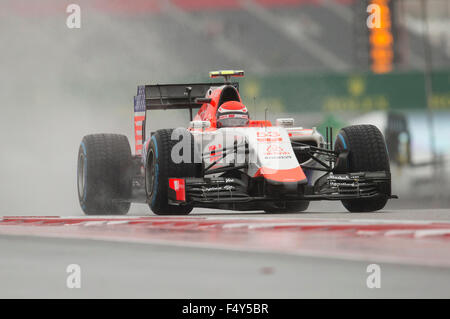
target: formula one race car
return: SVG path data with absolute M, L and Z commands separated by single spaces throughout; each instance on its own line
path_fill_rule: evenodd
M 134 101 L 135 123 L 135 155 L 132 155 L 127 136 L 112 134 L 97 134 L 85 136 L 79 149 L 78 164 L 78 192 L 81 208 L 88 215 L 127 214 L 131 202 L 147 203 L 156 215 L 186 215 L 195 207 L 201 207 L 236 210 L 263 210 L 270 213 L 305 211 L 311 201 L 322 200 L 340 200 L 350 212 L 368 212 L 382 209 L 390 198 L 396 197 L 391 194 L 391 177 L 389 160 L 384 137 L 376 127 L 371 125 L 350 126 L 339 130 L 334 144 L 332 130 L 327 128 L 326 139 L 315 128 L 309 129 L 294 126 L 294 119 L 278 119 L 275 126 L 268 120 L 251 120 L 247 110 L 240 97 L 238 83 L 230 81 L 231 77 L 244 76 L 244 71 L 218 71 L 209 73 L 212 78 L 223 76 L 225 81 L 221 83 L 176 84 L 139 86 Z M 188 109 L 192 120 L 187 128 L 164 129 L 146 134 L 146 115 L 148 110 L 165 110 L 170 109 Z M 194 119 L 191 111 L 195 108 L 200 108 Z

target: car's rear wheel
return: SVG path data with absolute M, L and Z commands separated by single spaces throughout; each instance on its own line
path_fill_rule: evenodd
M 377 127 L 370 125 L 355 125 L 341 129 L 337 137 L 335 144 L 335 150 L 339 153 L 344 152 L 348 152 L 346 169 L 341 173 L 362 172 L 366 172 L 385 171 L 390 172 L 389 158 L 384 137 Z M 373 198 L 342 200 L 343 205 L 349 212 L 372 212 L 384 208 L 389 197 L 383 193 Z
M 120 215 L 125 214 L 129 211 L 130 204 L 129 200 L 131 196 L 131 178 L 132 158 L 130 146 L 126 136 L 114 134 L 95 134 L 85 136 L 82 141 L 80 146 L 78 155 L 77 184 L 78 194 L 80 205 L 84 213 L 88 215 Z
M 147 201 L 152 211 L 158 215 L 188 215 L 194 207 L 190 204 L 179 205 L 169 204 L 168 194 L 169 192 L 168 178 L 194 177 L 198 174 L 199 164 L 194 163 L 194 156 L 193 139 L 189 132 L 188 133 L 191 139 L 190 143 L 191 151 L 191 155 L 189 160 L 176 163 L 172 157 L 172 150 L 175 145 L 180 142 L 180 139 L 171 139 L 173 129 L 163 129 L 155 132 L 152 137 L 147 151 L 145 181 L 147 197 Z

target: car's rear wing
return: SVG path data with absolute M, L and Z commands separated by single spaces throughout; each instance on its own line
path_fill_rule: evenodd
M 227 83 L 195 83 L 193 84 L 162 84 L 139 86 L 138 87 L 137 95 L 135 97 L 135 111 L 156 110 L 179 109 L 188 109 L 201 106 L 202 103 L 197 103 L 196 100 L 204 98 L 211 87 L 216 87 L 229 84 Z M 235 83 L 230 83 L 239 91 L 239 85 L 236 81 Z
M 226 85 L 233 85 L 239 92 L 239 85 L 237 82 L 231 83 L 201 83 L 179 84 L 166 84 L 146 85 L 138 86 L 137 94 L 134 98 L 135 126 L 136 156 L 142 154 L 143 141 L 146 141 L 145 134 L 146 110 L 159 110 L 186 109 L 190 111 L 190 117 L 192 121 L 192 109 L 201 107 L 209 89 L 215 87 Z

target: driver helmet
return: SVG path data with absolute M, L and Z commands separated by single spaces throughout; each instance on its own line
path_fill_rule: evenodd
M 224 103 L 218 108 L 217 113 L 217 128 L 226 127 L 238 127 L 247 126 L 249 123 L 249 116 L 248 111 L 244 104 L 240 102 L 236 101 L 229 101 Z

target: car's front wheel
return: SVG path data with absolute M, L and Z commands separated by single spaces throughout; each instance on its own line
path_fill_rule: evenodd
M 342 128 L 337 136 L 335 144 L 335 149 L 337 153 L 348 152 L 347 163 L 345 170 L 341 173 L 362 172 L 368 172 L 383 171 L 390 172 L 390 167 L 389 158 L 384 137 L 377 127 L 370 125 L 356 125 Z M 381 194 L 373 198 L 360 198 L 356 199 L 342 200 L 343 205 L 349 212 L 371 212 L 379 210 L 385 207 L 389 195 Z
M 147 201 L 152 211 L 158 215 L 187 215 L 192 211 L 193 206 L 189 204 L 179 205 L 170 204 L 168 196 L 169 190 L 168 178 L 187 177 L 195 177 L 198 173 L 198 164 L 194 163 L 193 148 L 193 139 L 191 135 L 187 134 L 191 139 L 188 143 L 187 147 L 191 147 L 191 154 L 190 158 L 187 162 L 183 161 L 177 164 L 172 157 L 172 149 L 178 143 L 184 143 L 178 139 L 172 139 L 172 135 L 173 129 L 163 129 L 155 132 L 152 137 L 147 151 L 145 181 L 147 197 Z

